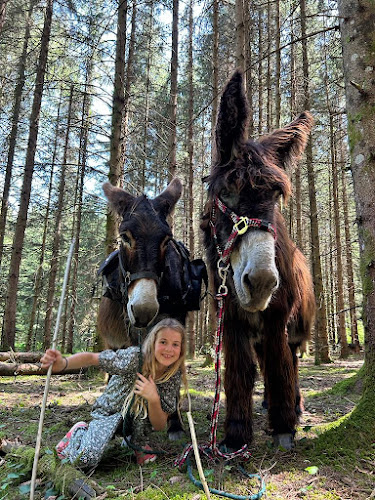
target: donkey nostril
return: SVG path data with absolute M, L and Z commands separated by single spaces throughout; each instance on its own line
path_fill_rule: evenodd
M 250 291 L 252 291 L 254 287 L 250 279 L 249 274 L 246 274 L 243 279 L 244 283 L 244 286 Z

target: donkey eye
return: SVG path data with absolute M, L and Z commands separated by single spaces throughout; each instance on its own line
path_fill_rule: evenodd
M 121 233 L 120 235 L 123 243 L 126 245 L 130 246 L 131 248 L 131 240 L 128 234 L 126 233 Z

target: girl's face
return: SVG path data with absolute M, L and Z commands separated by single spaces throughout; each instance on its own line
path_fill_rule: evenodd
M 179 359 L 181 353 L 181 349 L 182 339 L 180 333 L 170 328 L 163 328 L 158 332 L 157 337 L 155 343 L 155 356 L 157 364 L 157 368 L 161 369 L 169 367 Z

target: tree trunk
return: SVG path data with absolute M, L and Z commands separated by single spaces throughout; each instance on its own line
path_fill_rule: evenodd
M 193 160 L 194 152 L 193 129 L 194 101 L 193 70 L 193 0 L 190 0 L 189 7 L 189 38 L 188 61 L 189 100 L 188 109 L 188 185 L 188 214 L 189 222 L 188 226 L 189 236 L 189 247 L 191 257 L 194 258 L 195 235 L 194 234 L 194 164 Z M 190 313 L 191 319 L 189 333 L 189 356 L 193 359 L 195 355 L 195 339 L 196 333 L 195 329 L 194 314 Z
M 218 63 L 219 65 L 218 58 L 219 34 L 218 27 L 218 12 L 219 8 L 218 4 L 218 0 L 213 0 L 213 28 L 212 26 L 213 34 L 212 36 L 213 40 L 212 52 L 213 50 L 212 65 L 212 104 L 211 127 L 211 164 L 214 160 L 215 154 L 215 127 L 217 118 L 218 108 L 218 78 L 219 70 Z
M 339 0 L 338 4 L 343 50 L 343 55 L 347 108 L 347 116 L 349 143 L 351 158 L 351 167 L 353 176 L 360 250 L 360 264 L 363 292 L 363 319 L 365 334 L 365 389 L 361 401 L 362 405 L 375 402 L 375 223 L 375 157 L 374 153 L 375 135 L 375 95 L 373 79 L 373 70 L 368 70 L 375 67 L 374 37 L 375 13 L 375 7 L 373 3 L 365 0 L 359 3 L 352 0 Z
M 336 151 L 334 141 L 333 118 L 332 113 L 330 113 L 330 143 L 331 157 L 333 201 L 335 234 L 335 238 L 337 270 L 337 310 L 336 312 L 338 320 L 338 334 L 340 341 L 341 352 L 339 357 L 343 359 L 347 358 L 349 353 L 347 340 L 346 336 L 344 295 L 343 276 L 342 253 L 340 221 L 339 192 L 336 158 Z
M 127 0 L 119 0 L 118 5 L 118 12 L 117 29 L 114 86 L 112 109 L 112 118 L 110 148 L 110 157 L 108 178 L 110 183 L 115 186 L 120 187 L 123 185 L 123 133 L 125 70 L 126 23 L 127 17 Z M 117 222 L 111 213 L 108 213 L 106 224 L 106 253 L 109 254 L 117 248 Z
M 41 40 L 39 57 L 37 67 L 34 95 L 30 120 L 29 134 L 20 202 L 12 250 L 5 311 L 4 315 L 5 319 L 2 340 L 2 348 L 6 350 L 15 346 L 16 317 L 17 293 L 20 267 L 31 191 L 31 186 L 34 169 L 34 162 L 38 135 L 39 119 L 45 76 L 51 28 L 53 8 L 53 0 L 47 0 L 44 24 Z
M 33 8 L 35 0 L 30 0 L 29 7 L 27 14 L 22 53 L 20 58 L 17 81 L 14 94 L 14 102 L 11 121 L 12 125 L 11 131 L 9 137 L 9 146 L 6 170 L 3 189 L 3 194 L 1 204 L 0 227 L 0 265 L 1 265 L 4 246 L 4 240 L 10 187 L 13 165 L 20 114 L 21 106 L 22 93 L 25 83 L 25 71 L 27 59 Z M 5 8 L 6 2 L 3 1 L 0 5 L 0 31 L 1 29 L 1 14 L 5 15 Z
M 73 353 L 74 335 L 74 331 L 76 316 L 77 292 L 78 267 L 79 259 L 80 237 L 83 201 L 83 191 L 87 162 L 87 151 L 89 124 L 90 98 L 88 89 L 91 83 L 92 71 L 92 58 L 90 58 L 88 65 L 85 90 L 83 100 L 81 126 L 80 147 L 79 162 L 77 170 L 77 185 L 78 189 L 75 206 L 75 223 L 73 226 L 73 236 L 75 239 L 74 253 L 73 253 L 71 277 L 71 301 L 68 322 L 68 333 L 66 347 L 68 353 Z
M 236 67 L 240 68 L 244 72 L 246 71 L 245 62 L 245 41 L 244 18 L 244 0 L 235 0 L 235 24 L 236 48 L 236 52 L 235 57 Z M 246 92 L 247 87 L 246 83 L 247 83 L 246 73 L 244 73 L 244 86 Z
M 5 21 L 6 9 L 7 1 L 9 0 L 0 0 L 0 33 L 2 29 Z
M 249 113 L 248 136 L 253 138 L 254 130 L 254 106 L 253 101 L 254 85 L 252 67 L 252 48 L 255 44 L 253 25 L 253 19 L 251 15 L 254 9 L 254 6 L 252 0 L 244 0 L 244 31 L 245 37 L 244 41 L 245 45 L 245 66 L 247 86 L 247 97 L 249 108 Z
M 345 170 L 344 166 L 345 162 L 345 155 L 343 149 L 344 145 L 342 140 L 340 140 L 339 150 L 339 154 L 341 169 L 341 185 L 343 205 L 344 220 L 345 238 L 346 268 L 348 293 L 349 309 L 351 329 L 351 342 L 354 346 L 356 352 L 360 352 L 360 346 L 358 334 L 355 293 L 355 288 L 353 266 L 352 248 L 350 227 L 348 211 L 347 183 Z
M 3 362 L 10 360 L 11 362 L 28 363 L 35 363 L 39 362 L 44 353 L 40 352 L 16 352 L 10 351 L 12 352 L 0 352 L 0 361 Z
M 261 7 L 258 7 L 258 41 L 259 53 L 258 76 L 258 112 L 259 116 L 258 121 L 258 136 L 262 135 L 263 131 L 263 92 L 262 94 L 263 88 L 263 33 L 262 12 Z
M 58 197 L 55 215 L 55 221 L 54 225 L 52 250 L 50 263 L 49 278 L 46 302 L 46 311 L 44 325 L 43 345 L 45 349 L 49 348 L 51 344 L 51 337 L 54 301 L 60 249 L 62 219 L 62 215 L 64 210 L 64 200 L 66 173 L 69 144 L 72 116 L 73 90 L 73 85 L 71 85 L 69 101 L 67 126 L 65 134 L 64 154 L 61 167 L 58 191 Z
M 315 176 L 313 166 L 313 159 L 312 142 L 310 137 L 306 149 L 306 162 L 308 178 L 310 209 L 311 251 L 312 267 L 312 272 L 314 283 L 315 294 L 317 302 L 317 309 L 315 327 L 315 363 L 317 364 L 330 362 L 328 346 L 326 310 L 325 304 L 320 257 L 320 244 L 318 226 L 318 214 L 316 197 Z M 307 52 L 306 31 L 306 13 L 305 0 L 300 0 L 301 18 L 301 29 L 303 60 L 304 92 L 305 99 L 304 106 L 305 110 L 310 110 L 309 83 L 308 60 Z
M 280 9 L 279 0 L 276 0 L 275 7 L 275 49 L 276 53 L 275 55 L 276 59 L 275 78 L 275 128 L 280 128 L 281 102 L 280 88 L 281 68 L 281 63 L 280 40 Z
M 0 376 L 9 376 L 40 375 L 46 375 L 48 370 L 49 369 L 41 369 L 40 364 L 36 364 L 31 362 L 22 363 L 10 362 L 0 362 Z M 68 369 L 62 375 L 82 373 L 81 372 L 82 369 Z
M 171 67 L 170 105 L 169 122 L 170 135 L 169 138 L 169 149 L 168 151 L 169 159 L 168 183 L 175 177 L 177 167 L 176 163 L 177 145 L 177 100 L 178 78 L 178 35 L 179 13 L 179 0 L 173 0 L 173 10 L 172 33 L 172 44 Z
M 130 39 L 127 63 L 126 78 L 125 88 L 124 93 L 124 102 L 123 125 L 122 148 L 122 165 L 124 165 L 125 161 L 126 148 L 127 144 L 128 128 L 129 110 L 130 94 L 130 90 L 133 79 L 134 65 L 135 40 L 136 36 L 136 27 L 137 9 L 136 0 L 133 0 Z M 143 183 L 142 192 L 144 188 L 144 184 Z
M 30 350 L 34 332 L 35 320 L 40 298 L 43 267 L 45 254 L 50 212 L 51 200 L 53 185 L 55 164 L 57 152 L 57 144 L 59 135 L 60 119 L 60 112 L 62 97 L 62 90 L 60 93 L 60 98 L 58 106 L 53 153 L 49 187 L 48 193 L 48 197 L 44 221 L 42 242 L 38 268 L 35 276 L 33 300 L 28 332 L 26 343 L 26 350 Z

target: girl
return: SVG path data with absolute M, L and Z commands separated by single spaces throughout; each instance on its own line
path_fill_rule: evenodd
M 152 449 L 146 444 L 148 434 L 153 430 L 163 430 L 166 426 L 168 415 L 175 411 L 180 388 L 181 376 L 186 388 L 186 372 L 185 363 L 186 347 L 185 330 L 177 320 L 166 318 L 154 326 L 144 341 L 142 349 L 143 364 L 142 373 L 138 373 L 140 351 L 139 347 L 134 346 L 116 351 L 106 350 L 100 353 L 81 352 L 64 359 L 58 350 L 48 349 L 41 359 L 42 367 L 46 368 L 53 364 L 53 373 L 62 373 L 68 368 L 78 368 L 98 365 L 105 371 L 112 375 L 104 392 L 95 402 L 91 413 L 92 419 L 89 425 L 84 422 L 77 422 L 55 448 L 60 459 L 67 458 L 71 462 L 85 468 L 97 466 L 105 450 L 125 415 L 131 417 L 132 427 L 132 441 L 138 446 L 150 450 Z M 136 452 L 137 463 L 141 465 L 155 460 L 157 455 Z

